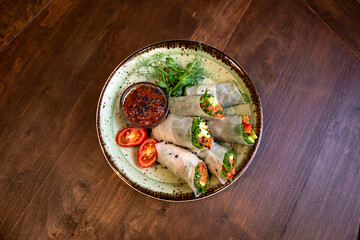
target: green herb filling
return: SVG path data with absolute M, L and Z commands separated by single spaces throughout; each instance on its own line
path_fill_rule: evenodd
M 194 185 L 197 190 L 198 195 L 199 194 L 202 193 L 206 193 L 209 183 L 208 171 L 206 167 L 207 180 L 206 183 L 202 183 L 200 180 L 201 176 L 201 173 L 199 169 L 200 168 L 199 164 L 198 164 L 195 169 L 194 184 Z

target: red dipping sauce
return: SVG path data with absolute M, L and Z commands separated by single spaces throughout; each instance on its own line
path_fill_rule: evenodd
M 153 127 L 162 121 L 166 116 L 168 112 L 168 100 L 165 93 L 161 88 L 154 84 L 146 82 L 141 82 L 133 85 L 126 89 L 121 98 L 120 104 L 123 116 L 130 124 L 136 127 L 145 128 Z

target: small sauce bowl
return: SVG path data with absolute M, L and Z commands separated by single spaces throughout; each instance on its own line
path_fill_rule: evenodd
M 122 117 L 126 122 L 135 127 L 140 128 L 144 128 L 146 129 L 155 127 L 165 119 L 169 111 L 169 102 L 166 94 L 163 89 L 156 85 L 152 83 L 146 82 L 139 82 L 130 86 L 125 90 L 120 99 L 120 112 Z

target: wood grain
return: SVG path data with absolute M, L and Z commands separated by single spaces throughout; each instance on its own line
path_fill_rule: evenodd
M 111 0 L 106 2 L 90 1 L 54 0 L 11 41 L 0 51 L 0 127 L 0 155 L 0 239 L 200 239 L 204 238 L 253 239 L 355 239 L 359 238 L 360 204 L 360 186 L 359 91 L 360 62 L 354 56 L 355 49 L 342 35 L 358 42 L 358 33 L 329 31 L 329 24 L 308 8 L 314 1 L 210 1 L 120 1 Z M 264 114 L 264 135 L 258 152 L 250 167 L 234 185 L 220 193 L 202 201 L 187 203 L 168 203 L 148 198 L 130 188 L 120 180 L 107 164 L 98 145 L 95 129 L 95 114 L 97 101 L 103 84 L 116 65 L 134 51 L 153 42 L 176 38 L 202 41 L 223 50 L 241 64 L 252 78 L 262 99 Z M 332 16 L 340 16 L 350 6 L 345 3 L 339 10 L 333 9 Z M 320 10 L 329 6 L 320 1 L 315 1 Z M 349 17 L 347 24 L 354 26 L 358 20 Z M 18 10 L 26 8 L 26 3 L 16 2 Z M 334 17 L 338 26 L 345 23 Z
M 36 1 L 20 0 L 16 0 L 12 1 L 3 1 L 0 5 L 0 49 L 1 49 L 18 34 L 20 33 L 22 29 L 38 15 L 44 7 L 45 8 L 50 2 L 50 0 L 40 0 Z
M 337 83 L 331 96 L 334 98 L 333 113 L 323 135 L 322 144 L 318 153 L 315 157 L 313 166 L 310 173 L 305 182 L 299 198 L 294 206 L 293 212 L 283 232 L 282 239 L 293 239 L 300 235 L 307 239 L 312 238 L 318 239 L 322 238 L 327 239 L 356 239 L 359 235 L 359 224 L 360 204 L 359 200 L 360 192 L 360 168 L 359 155 L 360 151 L 358 146 L 360 129 L 358 122 L 360 119 L 360 113 L 359 109 L 360 97 L 358 93 L 360 89 L 359 81 L 360 71 L 359 67 L 346 69 L 341 76 L 335 76 L 343 81 Z M 350 56 L 343 58 L 343 66 L 357 66 L 357 60 Z M 312 219 L 311 224 L 307 222 L 309 218 Z M 326 224 L 323 223 L 326 218 Z
M 96 75 L 89 76 L 92 72 L 83 72 L 75 69 L 94 69 L 101 65 L 105 70 L 105 74 L 97 77 L 104 82 L 107 76 L 120 61 L 133 51 L 154 41 L 160 41 L 159 33 L 151 28 L 168 29 L 167 24 L 173 24 L 165 21 L 160 26 L 157 18 L 144 17 L 139 23 L 140 16 L 152 5 L 145 2 L 135 5 L 125 4 L 120 12 L 116 12 L 113 18 L 108 18 L 107 13 L 116 5 L 116 1 L 106 6 L 100 3 L 89 7 L 95 9 L 104 8 L 96 14 L 86 17 L 78 16 L 78 12 L 85 3 L 75 3 L 60 1 L 54 1 L 39 19 L 35 20 L 32 27 L 41 29 L 43 34 L 41 41 L 45 43 L 52 42 L 53 46 L 42 45 L 36 50 L 42 53 L 35 57 L 27 68 L 29 73 L 18 70 L 24 67 L 20 56 L 11 67 L 7 61 L 2 61 L 2 66 L 17 71 L 19 76 L 13 75 L 11 70 L 3 84 L 7 90 L 4 96 L 9 102 L 3 102 L 2 107 L 11 107 L 15 113 L 23 106 L 25 118 L 31 119 L 34 111 L 38 112 L 38 117 L 34 117 L 37 129 L 22 129 L 15 114 L 8 118 L 4 119 L 4 125 L 8 125 L 2 137 L 12 133 L 12 137 L 24 131 L 29 133 L 36 131 L 37 138 L 18 143 L 29 147 L 29 152 L 22 152 L 15 156 L 18 162 L 12 164 L 22 164 L 22 159 L 33 151 L 33 142 L 41 142 L 40 139 L 51 125 L 53 131 L 42 141 L 49 142 L 56 138 L 58 143 L 53 143 L 53 153 L 41 146 L 22 169 L 18 170 L 10 167 L 14 165 L 5 165 L 9 170 L 4 172 L 5 177 L 23 174 L 22 179 L 26 182 L 20 191 L 15 189 L 10 178 L 2 184 L 12 195 L 5 191 L 8 201 L 3 204 L 5 210 L 9 205 L 18 207 L 8 209 L 1 226 L 1 231 L 17 234 L 21 238 L 29 234 L 18 219 L 24 215 L 23 219 L 33 218 L 42 223 L 46 221 L 45 216 L 56 220 L 61 213 L 55 212 L 56 216 L 52 217 L 48 215 L 37 216 L 37 212 L 31 211 L 39 207 L 39 202 L 31 195 L 39 195 L 49 190 L 58 191 L 61 186 L 51 188 L 52 181 L 48 184 L 46 180 L 53 178 L 52 174 L 61 158 L 58 154 L 64 151 L 76 132 L 81 128 L 95 126 L 94 117 L 96 104 L 102 85 L 96 80 L 90 82 L 90 86 L 86 88 L 91 78 L 97 79 Z M 33 51 L 36 49 L 23 49 L 16 44 L 26 39 L 36 38 L 38 33 L 27 28 L 24 35 L 20 36 L 4 54 L 12 55 L 11 50 L 21 51 Z M 176 2 L 165 7 L 175 10 L 168 15 L 174 17 L 183 16 L 184 22 L 179 25 L 188 25 L 193 12 L 182 10 Z M 144 33 L 139 27 L 137 34 L 132 30 L 137 26 L 147 25 L 149 29 L 146 38 L 143 43 L 129 40 Z M 35 230 L 53 237 L 59 236 L 64 237 L 73 232 L 71 228 L 63 232 L 51 231 L 41 232 L 41 227 L 32 226 Z M 13 103 L 11 98 L 7 97 L 18 92 L 24 92 L 25 89 L 29 90 L 23 98 L 23 102 Z M 96 149 L 102 164 L 106 164 L 101 154 L 96 137 L 92 137 L 93 145 L 90 149 Z M 176 38 L 180 31 L 172 25 L 171 32 L 164 32 L 162 37 Z M 60 115 L 52 115 L 58 119 L 47 118 L 46 122 L 37 122 L 49 111 L 56 111 Z M 5 159 L 9 159 L 17 147 L 14 141 L 14 146 L 4 149 Z M 94 38 L 89 42 L 86 35 L 94 31 L 103 36 L 101 40 Z M 56 20 L 52 20 L 54 5 L 63 10 L 55 16 Z M 27 79 L 26 85 L 20 84 L 26 74 L 33 75 L 31 79 Z M 112 65 L 107 68 L 101 62 L 105 56 Z M 69 53 L 83 60 L 74 62 L 69 59 Z M 70 176 L 78 174 L 78 168 L 72 175 L 68 170 L 67 166 L 61 169 Z M 93 107 L 93 111 L 84 111 L 86 103 Z M 43 76 L 33 74 L 46 67 L 46 71 L 42 71 Z M 120 29 L 126 38 L 118 40 Z M 82 123 L 83 119 L 91 119 L 86 126 Z M 52 83 L 46 80 L 54 78 L 59 80 Z M 54 160 L 43 164 L 46 157 Z M 57 22 L 55 31 L 48 31 L 55 26 L 53 22 Z M 37 87 L 32 91 L 35 85 L 44 84 L 42 88 Z M 198 17 L 202 17 L 200 9 L 192 9 L 199 12 Z M 108 174 L 112 170 L 106 166 L 105 170 Z M 86 22 L 90 22 L 87 28 L 82 27 Z M 86 97 L 85 102 L 80 101 L 81 96 Z M 67 99 L 61 99 L 66 91 Z M 83 93 L 89 89 L 93 94 Z M 92 192 L 87 191 L 87 196 L 91 197 Z M 57 49 L 67 49 L 63 53 Z M 60 194 L 55 192 L 50 194 L 56 196 Z M 154 19 L 150 25 L 148 19 Z M 85 49 L 94 49 L 90 53 Z M 30 97 L 40 93 L 39 97 Z M 130 13 L 130 18 L 123 13 Z M 73 158 L 71 150 L 69 159 Z M 157 14 L 162 14 L 161 8 Z M 71 24 L 78 21 L 78 25 Z M 81 143 L 81 136 L 77 140 Z M 86 181 L 84 185 L 91 185 Z M 29 203 L 22 205 L 23 201 Z M 67 215 L 64 209 L 63 215 Z M 102 46 L 97 49 L 96 45 Z M 48 104 L 39 104 L 43 102 Z
M 360 62 L 360 5 L 359 1 L 353 0 L 306 0 L 306 3 L 312 11 L 318 15 L 321 19 L 338 38 L 352 53 Z

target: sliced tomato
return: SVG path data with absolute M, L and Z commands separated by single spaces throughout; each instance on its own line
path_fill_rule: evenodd
M 116 139 L 117 144 L 123 147 L 128 147 L 140 145 L 146 139 L 147 135 L 147 133 L 145 129 L 143 129 L 132 127 L 127 127 L 122 130 L 117 134 Z
M 137 153 L 137 159 L 139 164 L 144 168 L 151 167 L 149 166 L 153 165 L 157 158 L 157 153 L 155 145 L 157 142 L 155 139 L 151 138 L 147 139 L 140 145 L 140 146 Z
M 250 133 L 251 131 L 251 124 L 243 124 L 244 128 L 244 132 L 246 133 Z

